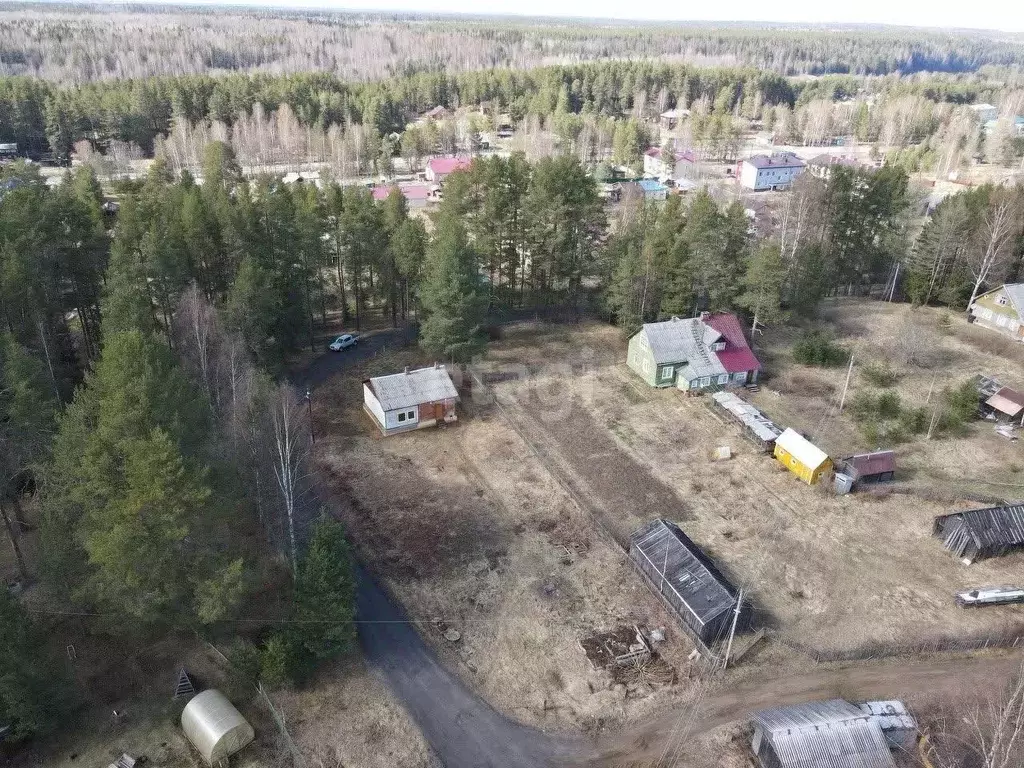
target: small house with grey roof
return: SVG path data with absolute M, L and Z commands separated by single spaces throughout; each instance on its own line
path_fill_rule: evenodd
M 1014 340 L 1024 340 L 1024 283 L 1006 284 L 978 296 L 969 308 L 969 320 L 977 325 L 1000 333 Z
M 456 406 L 460 399 L 455 385 L 445 366 L 436 364 L 431 367 L 412 370 L 406 368 L 404 372 L 385 376 L 373 377 L 363 382 L 364 409 L 385 436 L 406 431 L 457 421 Z
M 749 346 L 737 317 L 730 313 L 704 313 L 698 317 L 684 319 L 676 317 L 662 322 L 644 324 L 640 331 L 630 339 L 627 352 L 627 365 L 650 385 L 656 387 L 675 387 L 687 391 L 713 390 L 728 386 L 739 386 L 756 382 L 761 366 Z
M 834 699 L 791 706 L 781 706 L 757 712 L 752 719 L 753 730 L 752 749 L 761 768 L 895 768 L 895 763 L 877 717 L 844 700 Z

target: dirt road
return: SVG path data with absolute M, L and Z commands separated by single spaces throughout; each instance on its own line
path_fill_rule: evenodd
M 1020 653 L 961 658 L 951 657 L 912 661 L 901 659 L 864 662 L 832 668 L 814 668 L 806 674 L 711 689 L 695 708 L 685 708 L 634 728 L 602 738 L 581 757 L 565 764 L 575 766 L 651 766 L 665 764 L 663 756 L 672 754 L 685 758 L 687 738 L 745 718 L 753 712 L 766 707 L 839 697 L 850 699 L 897 698 L 913 701 L 924 695 L 937 700 L 947 694 L 950 699 L 966 691 L 997 691 L 1022 662 Z M 728 677 L 717 685 L 728 685 Z

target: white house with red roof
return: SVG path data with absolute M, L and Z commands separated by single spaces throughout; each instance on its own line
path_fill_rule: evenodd
M 762 367 L 750 348 L 739 320 L 733 313 L 703 313 L 698 317 L 684 319 L 675 317 L 662 322 L 644 324 L 641 330 L 630 339 L 627 354 L 627 365 L 650 385 L 657 387 L 676 387 L 682 390 L 704 390 L 755 383 Z
M 651 147 L 644 153 L 643 162 L 644 174 L 664 180 L 669 179 L 675 180 L 686 179 L 691 180 L 695 179 L 698 160 L 696 154 L 691 150 L 679 151 L 666 148 Z
M 441 183 L 449 175 L 457 171 L 470 169 L 472 158 L 461 156 L 454 156 L 452 157 L 438 157 L 432 158 L 428 161 L 425 172 L 425 177 L 427 181 L 435 183 Z

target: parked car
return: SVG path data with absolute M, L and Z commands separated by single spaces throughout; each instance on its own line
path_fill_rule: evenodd
M 329 349 L 335 353 L 356 345 L 358 341 L 358 336 L 351 334 L 346 334 L 339 336 L 329 345 Z
M 985 587 L 957 593 L 956 598 L 957 604 L 962 607 L 968 607 L 992 605 L 1000 605 L 1024 602 L 1024 588 L 1020 587 L 998 586 L 1000 587 Z

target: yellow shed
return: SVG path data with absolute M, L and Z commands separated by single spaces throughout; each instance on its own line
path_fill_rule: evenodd
M 828 474 L 832 468 L 832 462 L 826 453 L 811 443 L 793 429 L 787 428 L 775 441 L 774 457 L 802 480 L 811 485 L 817 482 L 823 474 Z

